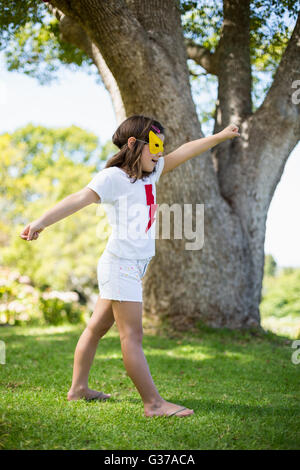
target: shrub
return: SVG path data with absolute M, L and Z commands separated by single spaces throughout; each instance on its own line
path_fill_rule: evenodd
M 43 314 L 44 319 L 47 324 L 57 325 L 67 322 L 74 324 L 79 323 L 83 321 L 83 308 L 76 303 L 66 302 L 60 298 L 56 297 L 48 298 L 44 298 L 42 295 L 40 298 L 40 308 Z
M 21 276 L 19 272 L 13 271 L 0 265 L 0 324 L 20 325 L 25 324 L 50 324 L 57 325 L 66 322 L 74 324 L 84 321 L 85 308 L 79 304 L 79 295 L 75 292 L 64 292 L 52 291 L 48 288 L 42 292 L 37 288 L 30 285 L 30 279 L 26 276 Z
M 265 276 L 263 284 L 263 294 L 260 306 L 262 316 L 268 317 L 266 316 L 284 317 L 288 315 L 299 317 L 300 322 L 300 269 L 293 269 L 291 270 L 284 270 L 280 275 L 273 277 Z

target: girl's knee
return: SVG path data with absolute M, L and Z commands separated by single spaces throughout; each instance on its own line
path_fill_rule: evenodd
M 92 336 L 102 338 L 100 337 L 104 336 L 111 327 L 113 324 L 114 323 L 105 324 L 107 323 L 98 324 L 100 323 L 93 320 L 90 320 L 86 327 L 89 332 Z
M 142 344 L 143 336 L 143 331 L 139 330 L 125 330 L 127 331 L 120 332 L 120 339 L 121 343 L 127 342 L 132 343 L 138 344 Z

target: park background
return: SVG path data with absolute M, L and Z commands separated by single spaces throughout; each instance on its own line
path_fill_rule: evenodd
M 9 149 L 14 139 L 20 146 L 26 142 L 27 159 L 35 158 L 37 164 L 47 156 L 52 168 L 43 168 L 43 177 L 34 181 L 32 200 L 41 199 L 36 203 L 23 205 L 22 193 L 30 183 L 19 179 L 18 196 L 15 187 L 9 187 L 7 175 L 3 184 L 9 197 L 18 199 L 19 206 L 10 214 L 5 195 L 2 201 L 5 216 L 1 223 L 1 239 L 0 259 L 3 290 L 6 278 L 16 289 L 10 294 L 6 291 L 1 298 L 1 322 L 12 324 L 28 323 L 38 318 L 43 321 L 40 310 L 32 315 L 24 290 L 17 281 L 18 277 L 43 289 L 53 290 L 53 300 L 56 292 L 61 291 L 58 295 L 62 302 L 53 301 L 53 322 L 63 321 L 65 314 L 56 310 L 55 305 L 60 308 L 64 299 L 81 299 L 90 311 L 97 296 L 95 259 L 101 255 L 106 242 L 96 237 L 96 226 L 110 233 L 106 224 L 98 225 L 101 214 L 93 207 L 74 215 L 50 228 L 31 246 L 18 239 L 19 231 L 31 220 L 35 219 L 65 196 L 80 189 L 87 184 L 94 174 L 104 166 L 107 158 L 118 150 L 110 141 L 117 125 L 109 93 L 95 75 L 60 66 L 55 79 L 42 85 L 36 79 L 17 72 L 7 72 L 5 65 L 5 56 L 1 53 L 0 101 L 2 110 L 0 124 L 2 148 L 2 165 L 22 164 L 16 153 L 12 156 Z M 290 155 L 270 206 L 267 219 L 265 246 L 266 264 L 263 295 L 261 306 L 262 326 L 267 329 L 297 339 L 300 334 L 300 220 L 297 216 L 300 197 L 299 175 L 300 171 L 300 143 Z M 204 110 L 211 109 L 216 98 L 216 83 L 206 83 L 202 77 L 190 81 L 200 120 Z M 212 120 L 205 118 L 203 124 L 203 131 L 207 136 L 212 134 Z M 268 84 L 269 74 L 265 73 L 260 76 L 262 89 Z M 10 217 L 25 221 L 23 225 L 12 223 Z M 255 101 L 258 107 L 264 97 L 262 92 Z M 53 191 L 51 182 L 59 182 L 57 189 Z M 86 315 L 82 319 L 87 318 L 88 313 L 84 307 L 78 309 Z M 71 296 L 62 292 L 78 291 Z
M 39 449 L 264 449 L 299 449 L 300 436 L 296 422 L 299 415 L 299 365 L 291 361 L 293 340 L 300 339 L 300 220 L 298 216 L 300 160 L 300 143 L 295 147 L 288 160 L 269 209 L 266 229 L 265 252 L 265 271 L 260 309 L 263 329 L 268 333 L 215 330 L 199 323 L 199 332 L 181 332 L 156 331 L 146 318 L 144 348 L 155 382 L 159 382 L 161 395 L 195 409 L 196 413 L 189 423 L 176 423 L 170 432 L 163 420 L 144 424 L 138 395 L 123 367 L 118 334 L 115 327 L 102 339 L 90 376 L 92 386 L 113 394 L 113 398 L 106 408 L 77 403 L 67 404 L 65 396 L 71 379 L 74 349 L 79 336 L 92 312 L 98 294 L 96 263 L 107 242 L 97 237 L 97 227 L 109 236 L 109 229 L 104 216 L 99 215 L 93 205 L 46 229 L 35 242 L 27 243 L 18 236 L 25 226 L 67 195 L 84 187 L 117 149 L 110 142 L 117 125 L 110 97 L 92 64 L 88 70 L 60 65 L 52 78 L 45 76 L 42 85 L 37 79 L 20 72 L 7 71 L 4 54 L 0 53 L 0 160 L 1 164 L 0 279 L 0 339 L 6 343 L 6 363 L 1 365 L 0 448 Z M 205 137 L 211 134 L 213 124 L 210 115 L 214 107 L 217 91 L 216 79 L 201 74 L 201 67 L 190 64 L 198 75 L 190 80 L 194 100 Z M 256 108 L 261 104 L 271 82 L 271 71 L 255 72 L 256 84 L 253 100 Z M 292 28 L 295 22 L 286 18 Z

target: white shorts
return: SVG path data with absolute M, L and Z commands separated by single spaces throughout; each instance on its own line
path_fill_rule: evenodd
M 100 298 L 123 301 L 133 301 L 142 302 L 142 281 L 152 257 L 143 259 L 128 259 L 119 257 L 105 250 L 99 259 L 97 267 L 97 275 L 100 294 Z

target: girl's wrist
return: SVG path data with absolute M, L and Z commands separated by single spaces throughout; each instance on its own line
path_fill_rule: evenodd
M 41 229 L 42 227 L 43 229 L 47 227 L 46 221 L 42 218 L 44 217 L 42 215 L 41 217 L 35 220 L 35 223 L 39 225 Z
M 227 140 L 228 140 L 229 137 L 225 135 L 224 135 L 223 131 L 221 131 L 218 133 L 214 135 L 217 137 L 218 141 L 218 143 L 221 143 Z

